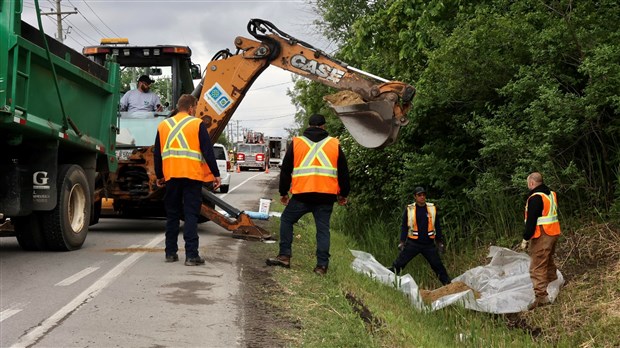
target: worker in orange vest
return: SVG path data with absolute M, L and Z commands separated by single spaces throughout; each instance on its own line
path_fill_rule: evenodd
M 166 262 L 174 262 L 179 260 L 177 253 L 180 218 L 184 218 L 183 238 L 185 242 L 186 266 L 194 266 L 204 264 L 205 260 L 198 253 L 199 240 L 197 229 L 197 225 L 202 203 L 202 188 L 204 184 L 212 185 L 214 191 L 221 185 L 220 175 L 207 127 L 200 119 L 193 116 L 196 110 L 197 102 L 195 97 L 185 93 L 179 99 L 177 105 L 178 114 L 161 122 L 158 127 L 158 131 L 153 150 L 154 154 L 154 166 L 158 187 L 166 187 L 164 201 L 167 217 L 165 258 Z
M 529 243 L 529 253 L 531 257 L 530 270 L 530 275 L 533 285 L 536 300 L 528 306 L 529 310 L 549 303 L 547 288 L 548 284 L 557 279 L 557 268 L 553 259 L 558 238 L 561 232 L 558 216 L 558 210 L 557 195 L 544 184 L 542 174 L 534 172 L 527 177 L 527 186 L 530 191 L 525 208 L 525 231 L 523 237 L 522 249 L 526 249 Z
M 419 254 L 423 255 L 443 285 L 451 284 L 451 280 L 440 258 L 439 252 L 444 252 L 445 248 L 445 242 L 442 233 L 440 222 L 437 216 L 437 208 L 434 204 L 426 202 L 426 190 L 422 187 L 416 187 L 414 191 L 415 203 L 409 205 L 405 208 L 402 219 L 400 241 L 398 248 L 400 252 L 393 264 L 389 269 L 396 274 L 400 273 L 405 266 L 415 257 Z
M 317 247 L 316 252 L 317 262 L 314 272 L 321 276 L 327 273 L 329 263 L 330 237 L 330 221 L 334 202 L 345 206 L 350 189 L 349 176 L 347 162 L 344 154 L 337 139 L 329 136 L 325 128 L 325 117 L 319 114 L 314 114 L 309 119 L 309 126 L 300 137 L 295 137 L 287 150 L 282 162 L 279 186 L 281 201 L 286 207 L 281 215 L 279 253 L 277 257 L 266 259 L 267 265 L 289 268 L 292 254 L 293 226 L 299 219 L 307 213 L 312 213 L 315 221 Z M 289 199 L 289 189 L 292 195 Z

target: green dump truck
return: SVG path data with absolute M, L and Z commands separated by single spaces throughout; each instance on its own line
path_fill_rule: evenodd
M 102 65 L 92 61 L 21 20 L 22 1 L 0 1 L 0 222 L 10 219 L 20 246 L 27 250 L 72 250 L 80 248 L 85 240 L 95 207 L 95 181 L 101 173 L 114 172 L 117 166 L 115 148 L 120 81 L 119 65 L 108 61 Z

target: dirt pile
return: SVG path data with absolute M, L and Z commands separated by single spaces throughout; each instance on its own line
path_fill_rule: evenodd
M 440 298 L 447 295 L 459 293 L 468 290 L 472 290 L 476 299 L 480 299 L 480 294 L 477 290 L 472 289 L 463 282 L 456 281 L 435 290 L 427 290 L 421 289 L 420 294 L 423 300 L 426 304 L 430 304 Z
M 360 95 L 352 91 L 345 90 L 334 94 L 328 95 L 323 97 L 323 99 L 336 106 L 345 106 L 364 103 L 364 101 Z

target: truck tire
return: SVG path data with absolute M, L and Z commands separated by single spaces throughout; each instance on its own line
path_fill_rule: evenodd
M 77 165 L 66 164 L 59 167 L 57 186 L 57 204 L 54 210 L 41 213 L 41 221 L 48 246 L 52 250 L 63 251 L 67 251 L 79 249 L 85 241 L 88 230 L 88 224 L 90 220 L 91 202 L 92 200 L 87 179 L 83 169 Z
M 38 251 L 47 249 L 47 244 L 39 222 L 39 218 L 35 212 L 29 216 L 12 218 L 17 240 L 21 248 L 28 251 Z

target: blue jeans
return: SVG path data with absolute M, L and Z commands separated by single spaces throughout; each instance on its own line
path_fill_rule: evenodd
M 182 215 L 184 219 L 183 234 L 185 244 L 185 248 L 186 258 L 194 258 L 198 256 L 199 237 L 197 231 L 197 225 L 202 203 L 202 182 L 194 180 L 182 178 L 173 178 L 166 182 L 166 188 L 164 200 L 167 218 L 166 227 L 166 246 L 165 251 L 166 255 L 172 255 L 177 253 L 178 249 L 177 241 L 180 228 L 179 228 Z
M 317 262 L 317 266 L 328 266 L 329 262 L 330 236 L 330 220 L 333 209 L 333 203 L 323 204 L 310 204 L 298 201 L 293 196 L 281 215 L 279 251 L 279 255 L 292 256 L 293 228 L 294 224 L 307 213 L 312 213 L 315 221 L 316 229 L 316 239 L 317 247 L 316 252 Z

